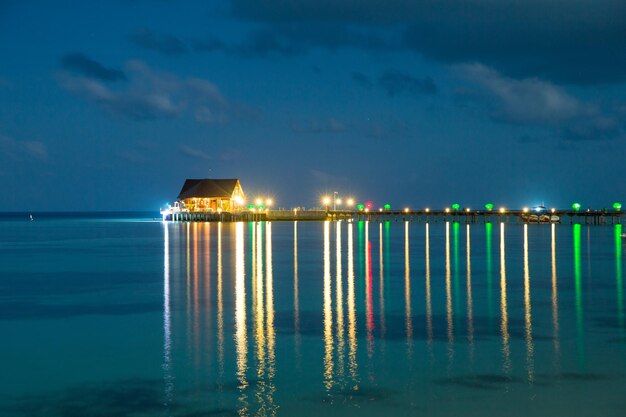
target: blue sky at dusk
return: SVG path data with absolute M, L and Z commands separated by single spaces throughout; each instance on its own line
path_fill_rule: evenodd
M 153 210 L 175 198 L 185 178 L 240 178 L 248 196 L 272 195 L 280 207 L 319 205 L 319 197 L 328 191 L 398 207 L 443 207 L 455 201 L 474 208 L 487 202 L 514 207 L 537 204 L 564 207 L 575 201 L 598 208 L 626 199 L 626 2 L 607 0 L 584 1 L 398 0 L 205 1 L 117 0 L 107 2 L 0 0 L 0 164 L 1 190 L 0 211 L 73 210 Z

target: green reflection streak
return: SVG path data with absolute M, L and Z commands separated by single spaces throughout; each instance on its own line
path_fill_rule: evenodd
M 618 323 L 620 328 L 620 332 L 623 332 L 624 321 L 623 298 L 623 289 L 622 266 L 622 240 L 621 236 L 622 230 L 622 225 L 617 223 L 614 227 L 614 231 L 616 272 L 617 301 L 618 315 Z
M 576 314 L 578 341 L 579 359 L 584 362 L 583 341 L 583 321 L 582 298 L 581 258 L 581 224 L 573 224 L 574 268 L 575 288 L 575 302 Z
M 489 222 L 485 224 L 486 236 L 486 249 L 487 287 L 488 309 L 488 315 L 491 320 L 493 317 L 493 294 L 492 261 L 492 223 Z
M 453 307 L 455 312 L 458 312 L 458 296 L 460 292 L 459 262 L 459 232 L 460 226 L 459 222 L 453 222 L 453 245 L 454 279 Z

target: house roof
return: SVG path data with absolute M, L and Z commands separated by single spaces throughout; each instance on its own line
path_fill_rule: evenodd
M 238 179 L 186 179 L 186 180 L 178 196 L 178 199 L 197 198 L 231 198 L 234 191 L 239 181 Z

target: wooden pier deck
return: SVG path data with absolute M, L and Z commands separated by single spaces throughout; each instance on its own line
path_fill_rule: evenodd
M 521 216 L 527 213 L 522 210 L 488 211 L 403 210 L 365 211 L 351 210 L 268 210 L 257 212 L 245 211 L 237 213 L 224 212 L 220 213 L 204 212 L 180 212 L 169 215 L 165 220 L 172 221 L 227 222 L 286 221 L 327 221 L 342 220 L 382 222 L 387 221 L 404 221 L 425 223 L 430 222 L 434 223 L 443 222 L 478 223 L 498 222 L 511 223 L 529 223 Z M 606 224 L 620 224 L 624 212 L 611 210 L 587 210 L 583 211 L 563 210 L 556 210 L 545 214 L 559 216 L 560 223 L 601 225 Z

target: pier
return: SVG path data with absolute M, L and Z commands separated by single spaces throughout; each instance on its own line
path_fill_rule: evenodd
M 339 220 L 350 221 L 370 221 L 379 222 L 394 221 L 428 223 L 448 222 L 471 223 L 551 223 L 550 221 L 540 222 L 523 219 L 529 213 L 524 210 L 488 211 L 484 210 L 477 211 L 425 210 L 391 210 L 375 211 L 353 210 L 295 210 L 273 210 L 230 212 L 178 212 L 165 216 L 163 220 L 170 221 L 197 222 L 245 222 L 268 221 L 335 221 Z M 583 211 L 565 210 L 554 210 L 547 214 L 559 216 L 559 221 L 551 221 L 555 223 L 600 225 L 611 224 L 621 224 L 622 211 L 606 210 L 587 210 Z

